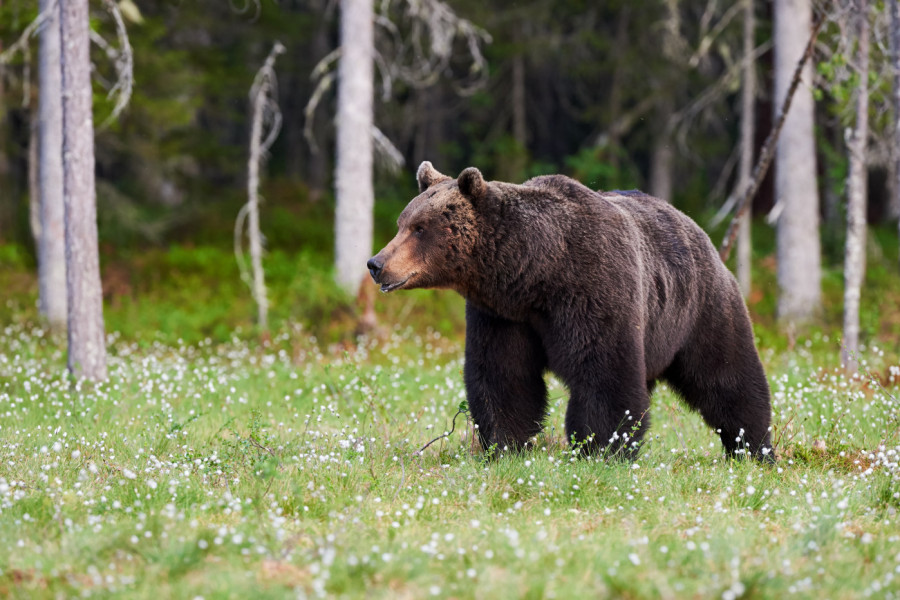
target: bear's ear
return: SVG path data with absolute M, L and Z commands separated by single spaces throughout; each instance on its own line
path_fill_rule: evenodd
M 457 181 L 460 192 L 467 197 L 471 199 L 477 199 L 482 196 L 486 188 L 486 184 L 480 170 L 474 167 L 468 167 L 460 173 Z
M 420 194 L 436 183 L 450 179 L 449 177 L 438 172 L 429 161 L 423 161 L 419 167 L 416 174 L 419 190 Z

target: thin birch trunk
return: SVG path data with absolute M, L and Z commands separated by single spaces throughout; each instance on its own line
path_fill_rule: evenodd
M 258 196 L 260 152 L 262 129 L 263 105 L 265 97 L 265 91 L 261 89 L 254 100 L 248 175 L 248 226 L 249 248 L 253 281 L 252 286 L 252 293 L 257 305 L 257 323 L 261 330 L 265 331 L 268 327 L 268 303 L 262 261 L 262 245 L 259 221 Z
M 814 105 L 812 93 L 812 65 L 807 63 L 803 70 L 801 84 L 793 101 L 793 108 L 788 114 L 777 146 L 776 199 L 783 207 L 777 226 L 777 277 L 779 288 L 777 312 L 780 321 L 790 326 L 808 321 L 819 312 L 821 304 L 821 254 L 819 234 L 819 200 L 817 183 L 814 129 Z M 780 107 L 789 89 L 795 67 L 802 56 L 811 30 L 811 0 L 774 0 L 775 80 L 775 106 Z
M 100 276 L 96 212 L 94 137 L 93 126 L 88 0 L 67 0 L 60 3 L 61 68 L 63 131 L 63 155 L 67 285 L 68 299 L 68 368 L 73 375 L 93 380 L 105 380 L 107 373 L 101 283 Z
M 853 18 L 856 22 L 857 40 L 857 52 L 856 61 L 861 83 L 858 88 L 856 102 L 856 124 L 848 144 L 849 160 L 847 214 L 847 233 L 844 272 L 845 281 L 844 300 L 844 337 L 842 347 L 842 362 L 848 372 L 855 373 L 858 369 L 857 355 L 859 347 L 859 314 L 862 282 L 865 274 L 866 217 L 866 150 L 868 135 L 868 103 L 869 37 L 868 0 L 855 0 Z
M 274 85 L 274 64 L 276 57 L 284 51 L 284 45 L 276 43 L 256 77 L 251 91 L 252 113 L 250 144 L 250 156 L 248 162 L 248 200 L 247 207 L 249 247 L 251 262 L 252 277 L 251 290 L 258 307 L 257 320 L 260 329 L 265 332 L 268 328 L 268 304 L 262 260 L 263 247 L 259 221 L 259 198 L 258 193 L 260 177 L 259 172 L 264 156 L 278 132 L 281 118 L 275 118 L 271 124 L 272 129 L 264 136 L 265 117 L 268 110 L 275 117 L 280 114 L 272 104 L 275 100 Z
M 342 0 L 341 5 L 341 42 L 342 54 L 338 69 L 337 116 L 336 121 L 337 133 L 335 178 L 336 182 L 336 278 L 339 285 L 349 294 L 356 294 L 367 273 L 365 265 L 372 252 L 374 195 L 373 186 L 373 118 L 374 68 L 373 64 L 374 40 L 374 17 L 372 0 Z
M 40 312 L 47 320 L 52 329 L 65 330 L 67 318 L 65 234 L 63 192 L 63 171 L 62 93 L 61 86 L 59 9 L 48 17 L 40 35 L 39 53 L 38 164 L 41 235 L 38 246 L 38 257 Z M 45 11 L 58 0 L 40 0 L 40 12 Z
M 752 56 L 754 47 L 755 23 L 754 0 L 743 0 L 744 5 L 742 86 L 741 107 L 741 149 L 739 169 L 739 194 L 744 194 L 751 183 L 751 173 L 753 162 L 755 120 L 754 109 L 756 90 L 755 68 Z M 741 219 L 737 243 L 737 278 L 740 290 L 745 299 L 749 297 L 752 287 L 751 267 L 752 263 L 752 249 L 751 232 L 752 210 L 747 210 Z

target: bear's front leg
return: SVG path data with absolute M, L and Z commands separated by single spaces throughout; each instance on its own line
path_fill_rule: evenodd
M 540 339 L 530 326 L 496 317 L 466 302 L 466 342 L 464 376 L 469 407 L 478 430 L 479 440 L 485 451 L 496 445 L 498 449 L 519 449 L 524 447 L 529 439 L 541 431 L 547 408 L 547 389 L 542 375 L 548 362 Z

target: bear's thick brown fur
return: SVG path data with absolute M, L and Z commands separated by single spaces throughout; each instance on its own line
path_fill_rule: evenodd
M 571 393 L 565 421 L 568 436 L 587 451 L 635 452 L 649 423 L 649 399 L 657 379 L 665 380 L 718 432 L 727 451 L 771 457 L 769 387 L 754 344 L 750 319 L 734 278 L 720 260 L 709 238 L 691 219 L 663 201 L 638 192 L 596 192 L 567 177 L 558 175 L 536 177 L 521 185 L 485 181 L 477 168 L 466 168 L 456 180 L 443 175 L 425 161 L 417 173 L 420 192 L 399 216 L 397 236 L 367 264 L 380 289 L 452 288 L 465 297 L 467 325 L 464 375 L 469 403 L 483 447 L 522 447 L 542 428 L 548 401 L 543 374 L 547 369 L 559 376 Z

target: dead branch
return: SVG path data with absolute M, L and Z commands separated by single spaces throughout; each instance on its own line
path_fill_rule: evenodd
M 235 231 L 235 252 L 242 279 L 250 288 L 258 309 L 257 321 L 263 331 L 267 330 L 268 303 L 262 265 L 263 241 L 259 226 L 259 171 L 267 153 L 279 132 L 282 121 L 281 113 L 277 105 L 277 82 L 274 70 L 274 63 L 277 57 L 286 50 L 280 42 L 276 42 L 262 67 L 257 74 L 251 87 L 250 98 L 252 109 L 252 117 L 250 141 L 250 154 L 248 162 L 248 201 L 240 211 L 236 220 Z M 243 257 L 242 240 L 246 221 L 252 272 L 252 280 Z
M 101 128 L 108 126 L 111 122 L 115 121 L 127 106 L 132 94 L 134 78 L 133 79 L 134 63 L 133 52 L 124 22 L 118 4 L 112 0 L 103 0 L 105 6 L 112 16 L 115 23 L 119 49 L 114 56 L 107 50 L 108 55 L 113 60 L 118 80 L 106 96 L 110 98 L 117 94 L 117 98 L 111 114 L 101 123 Z
M 454 416 L 452 422 L 451 430 L 433 439 L 426 444 L 421 448 L 414 453 L 416 455 L 421 455 L 424 450 L 434 443 L 442 439 L 449 437 L 455 430 L 455 425 L 457 417 L 462 414 L 468 414 L 468 407 L 461 407 Z
M 397 173 L 405 163 L 403 155 L 382 131 L 378 127 L 373 125 L 372 132 L 373 139 L 376 151 L 375 155 L 385 169 L 392 173 Z
M 58 6 L 57 2 L 53 2 L 28 25 L 17 40 L 10 45 L 7 49 L 0 53 L 0 65 L 6 65 L 10 63 L 17 53 L 27 54 L 29 40 L 39 32 L 40 27 L 46 22 L 52 12 L 57 10 Z
M 816 39 L 825 20 L 824 14 L 818 18 L 813 27 L 808 44 L 796 68 L 789 88 L 784 100 L 779 117 L 769 134 L 765 142 L 753 171 L 751 180 L 739 202 L 736 211 L 723 240 L 720 250 L 720 257 L 723 262 L 727 261 L 737 236 L 741 219 L 744 218 L 750 203 L 767 171 L 774 157 L 776 144 L 790 108 L 793 97 L 799 85 L 805 65 L 812 55 Z
M 323 96 L 333 85 L 335 78 L 333 67 L 342 54 L 339 46 L 320 60 L 313 69 L 310 76 L 312 81 L 317 81 L 314 91 L 304 108 L 304 136 L 313 153 L 318 153 L 319 149 L 313 132 L 314 116 Z

